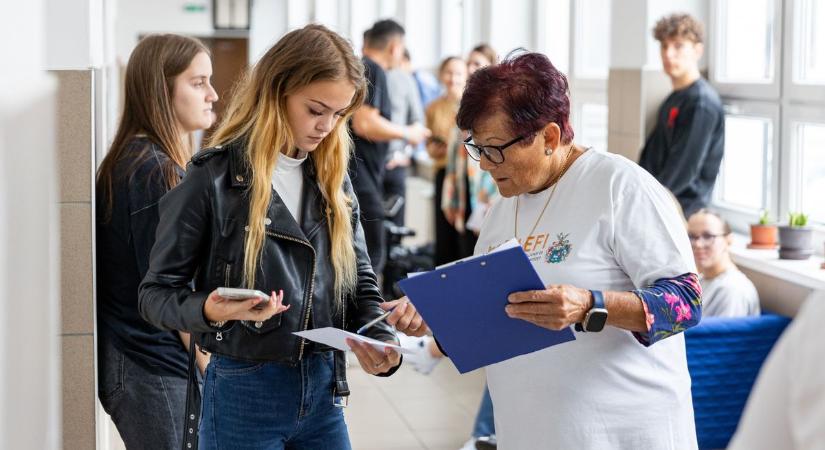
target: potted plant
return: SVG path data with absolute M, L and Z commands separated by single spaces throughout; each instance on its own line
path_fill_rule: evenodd
M 808 215 L 801 213 L 789 213 L 789 225 L 783 225 L 779 227 L 779 238 L 780 244 L 779 255 L 780 259 L 788 259 L 801 260 L 808 259 L 813 252 L 812 243 L 812 230 L 807 227 Z
M 757 224 L 751 224 L 750 229 L 751 241 L 748 245 L 748 248 L 757 249 L 773 249 L 777 248 L 777 244 L 778 228 L 770 219 L 769 213 L 766 209 L 761 211 L 759 221 Z

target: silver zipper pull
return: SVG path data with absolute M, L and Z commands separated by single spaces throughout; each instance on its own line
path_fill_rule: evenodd
M 222 341 L 223 339 L 223 333 L 219 331 L 219 332 L 216 333 L 216 341 Z

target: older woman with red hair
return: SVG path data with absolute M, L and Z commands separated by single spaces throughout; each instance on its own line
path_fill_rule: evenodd
M 477 72 L 466 86 L 457 118 L 458 127 L 471 133 L 465 142 L 466 151 L 493 177 L 503 198 L 492 207 L 482 227 L 475 253 L 483 253 L 514 237 L 518 239 L 546 286 L 543 290 L 511 293 L 506 310 L 509 317 L 550 329 L 576 328 L 576 340 L 487 367 L 487 380 L 495 408 L 496 430 L 500 447 L 510 449 L 563 448 L 592 449 L 684 449 L 697 448 L 683 331 L 699 322 L 701 314 L 700 291 L 688 236 L 666 190 L 651 176 L 634 163 L 618 155 L 596 151 L 575 143 L 569 120 L 570 105 L 567 80 L 543 54 L 524 53 Z

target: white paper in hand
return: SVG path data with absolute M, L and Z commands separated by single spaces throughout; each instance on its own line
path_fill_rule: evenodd
M 347 351 L 350 349 L 346 342 L 347 338 L 366 343 L 383 352 L 385 348 L 389 348 L 405 354 L 412 354 L 413 352 L 396 345 L 387 343 L 332 327 L 326 327 L 322 328 L 297 332 L 292 333 L 312 341 L 324 344 L 337 349 Z

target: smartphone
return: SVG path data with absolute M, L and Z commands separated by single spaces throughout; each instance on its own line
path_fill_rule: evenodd
M 262 298 L 263 302 L 259 303 L 258 307 L 270 299 L 270 296 L 261 291 L 253 289 L 230 288 L 226 287 L 219 287 L 217 290 L 218 295 L 223 298 L 231 300 L 244 300 L 256 297 Z

